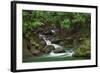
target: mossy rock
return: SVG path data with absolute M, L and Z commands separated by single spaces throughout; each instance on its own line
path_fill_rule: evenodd
M 81 48 L 79 48 L 75 50 L 75 52 L 74 56 L 78 57 L 79 56 L 87 57 L 90 56 L 90 52 L 91 53 L 89 49 Z
M 23 44 L 22 51 L 23 60 L 28 59 L 26 58 L 32 57 L 32 53 L 30 51 L 27 47 L 27 42 L 24 38 L 23 40 Z
M 54 53 L 65 53 L 65 50 L 62 48 L 56 48 L 54 51 Z
M 44 55 L 42 54 L 44 53 L 39 50 L 34 48 L 30 48 L 32 49 L 30 50 L 33 56 L 39 56 Z
M 54 46 L 50 45 L 45 46 L 42 50 L 45 54 L 47 54 L 51 52 L 51 51 L 55 49 Z

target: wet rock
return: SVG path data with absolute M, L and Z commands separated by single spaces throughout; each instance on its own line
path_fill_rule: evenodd
M 40 50 L 46 46 L 46 43 L 42 37 L 40 38 L 39 39 L 39 43 L 38 41 L 39 45 Z
M 54 34 L 50 31 L 46 31 L 45 30 L 44 35 L 52 35 Z
M 51 51 L 55 49 L 52 45 L 49 45 L 45 46 L 42 50 L 43 52 L 47 54 L 51 52 Z
M 64 46 L 65 44 L 62 40 L 61 42 L 60 40 L 59 45 Z
M 34 35 L 30 37 L 29 43 L 29 47 L 34 46 L 36 50 L 37 49 L 40 50 L 45 47 L 46 43 L 43 39 L 44 38 L 39 38 L 38 36 Z
M 44 29 L 42 28 L 38 28 L 36 29 L 32 29 L 33 34 L 34 33 L 38 33 L 36 34 L 41 33 L 42 33 Z
M 57 38 L 53 38 L 52 40 L 51 38 L 51 42 L 57 44 L 59 44 L 62 40 Z
M 62 48 L 56 48 L 54 51 L 54 53 L 65 53 L 65 50 Z
M 39 50 L 33 48 L 30 50 L 33 56 L 39 56 L 44 54 Z
M 45 45 L 46 47 L 46 42 L 42 40 L 42 42 L 41 40 L 39 44 L 44 47 Z
M 38 29 L 37 33 L 43 33 L 44 29 L 43 28 L 39 28 L 41 29 Z
M 49 35 L 46 36 L 47 40 L 48 40 L 52 41 L 50 40 L 54 39 L 54 37 Z

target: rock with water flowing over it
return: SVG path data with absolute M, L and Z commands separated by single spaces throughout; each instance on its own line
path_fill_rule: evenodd
M 45 46 L 42 50 L 43 52 L 47 54 L 51 52 L 51 51 L 55 49 L 54 46 L 50 45 Z
M 57 44 L 59 44 L 62 40 L 57 38 L 53 38 L 52 40 L 51 38 L 51 42 Z
M 54 53 L 65 53 L 65 50 L 62 48 L 56 48 L 54 51 Z

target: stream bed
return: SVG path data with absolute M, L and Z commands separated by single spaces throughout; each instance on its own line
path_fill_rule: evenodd
M 62 53 L 58 54 L 50 53 L 51 54 L 47 54 L 40 56 L 34 56 L 36 57 L 31 56 L 27 58 L 25 58 L 23 62 L 27 63 L 28 62 L 42 62 L 55 61 L 63 61 L 76 60 L 82 60 L 86 59 L 86 57 L 82 57 L 82 56 L 77 57 L 70 55 L 69 55 L 66 53 Z
M 52 36 L 49 32 L 49 35 L 48 32 L 44 34 L 40 34 L 39 32 L 38 37 L 38 39 L 37 36 L 36 37 L 33 41 L 32 39 L 36 36 L 35 35 L 31 37 L 33 38 L 30 40 L 29 39 L 30 44 L 29 45 L 29 49 L 24 50 L 26 49 L 22 50 L 24 51 L 28 51 L 27 52 L 22 54 L 24 54 L 23 57 L 24 55 L 23 60 L 24 63 L 31 62 L 40 62 L 55 61 L 63 61 L 67 60 L 65 61 L 70 60 L 79 60 L 90 59 L 90 57 L 86 56 L 80 56 L 82 55 L 78 56 L 75 56 L 76 52 L 75 53 L 75 48 L 67 48 L 59 44 L 57 44 L 59 41 L 63 43 L 64 42 L 60 40 L 62 39 L 57 39 L 57 37 L 55 38 L 58 40 L 55 40 L 54 33 L 56 32 L 53 30 L 51 30 L 52 35 L 53 34 Z M 36 43 L 36 39 L 37 37 L 37 41 L 38 40 L 40 41 L 37 43 L 41 43 L 42 41 L 42 43 L 44 47 L 39 49 L 40 48 L 36 49 L 38 47 L 36 46 L 40 47 L 42 45 L 39 45 Z M 31 53 L 31 55 L 28 55 L 28 53 Z M 41 42 L 39 39 L 42 39 Z

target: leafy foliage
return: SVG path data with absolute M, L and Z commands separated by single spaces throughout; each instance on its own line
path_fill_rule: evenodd
M 32 28 L 36 28 L 40 26 L 44 25 L 44 23 L 37 21 L 36 22 L 32 22 Z
M 35 10 L 37 11 L 28 10 L 24 10 L 22 11 L 23 23 L 23 33 L 27 34 L 28 33 L 32 31 L 33 30 L 38 30 L 38 28 L 41 32 L 40 28 L 42 28 L 46 33 L 47 29 L 48 29 L 48 30 L 52 28 L 56 30 L 60 30 L 54 35 L 56 35 L 62 39 L 60 40 L 65 40 L 63 41 L 65 46 L 66 46 L 66 44 L 69 49 L 68 45 L 74 46 L 72 45 L 75 44 L 75 47 L 78 46 L 76 50 L 76 52 L 80 55 L 84 55 L 85 57 L 88 53 L 89 56 L 90 52 L 90 38 L 91 40 L 90 35 L 91 31 L 90 27 L 91 21 L 91 14 L 89 13 L 69 12 L 62 12 L 46 11 L 41 11 Z M 84 38 L 86 39 L 82 40 L 82 44 L 81 45 L 79 41 L 78 41 L 80 38 Z M 77 42 L 74 42 L 72 41 L 76 41 Z M 70 41 L 72 42 L 69 42 Z
M 62 27 L 66 28 L 70 28 L 71 23 L 69 19 L 64 19 L 64 21 L 62 23 Z
M 83 26 L 84 24 L 84 26 L 89 24 L 90 22 L 89 18 L 90 20 L 90 14 L 86 13 L 76 13 L 72 12 L 74 13 L 70 12 L 56 12 L 48 11 L 50 12 L 46 11 L 31 11 L 29 12 L 26 10 L 27 11 L 23 10 L 23 23 L 24 27 L 28 28 L 28 26 L 32 26 L 33 28 L 36 27 L 40 26 L 41 25 L 55 24 L 57 27 L 57 25 L 62 27 L 63 28 L 68 28 L 66 29 L 73 28 L 76 26 L 76 27 L 79 26 Z

